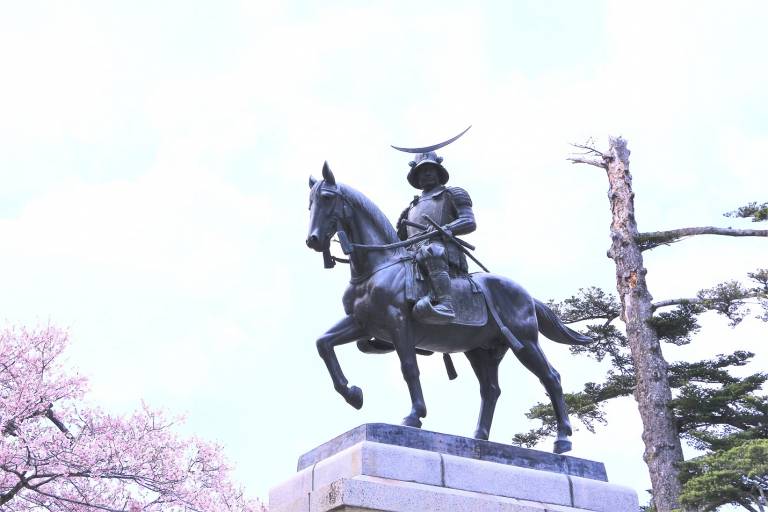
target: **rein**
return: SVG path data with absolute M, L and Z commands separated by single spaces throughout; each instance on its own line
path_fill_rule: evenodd
M 353 207 L 343 193 L 338 190 L 321 187 L 320 191 L 333 194 L 335 203 L 332 210 L 333 230 L 337 233 L 342 250 L 345 255 L 351 254 L 355 249 L 376 251 L 395 249 L 408 246 L 436 235 L 437 232 L 424 233 L 404 241 L 380 245 L 359 244 L 350 242 L 345 231 L 341 227 L 341 220 L 348 218 L 347 212 Z M 363 275 L 353 276 L 350 280 L 350 284 L 359 284 L 365 281 L 378 272 L 395 265 L 414 259 L 414 255 L 405 255 L 390 261 L 375 268 Z M 351 264 L 350 259 L 337 257 L 330 254 L 330 248 L 325 248 L 323 252 L 324 268 L 333 268 L 337 262 Z
M 367 273 L 363 275 L 354 277 L 350 279 L 350 284 L 356 285 L 362 283 L 367 280 L 380 271 L 398 264 L 400 264 L 414 259 L 414 256 L 410 255 L 406 255 L 393 260 L 386 263 L 380 266 L 375 268 Z
M 440 235 L 440 233 L 436 231 L 430 231 L 430 232 L 417 235 L 413 237 L 403 241 L 388 244 L 380 245 L 352 244 L 353 248 L 372 251 L 395 249 L 409 246 L 424 240 Z

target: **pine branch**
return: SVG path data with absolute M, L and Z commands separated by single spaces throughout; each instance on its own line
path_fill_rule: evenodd
M 706 299 L 702 299 L 698 297 L 690 297 L 688 298 L 683 298 L 671 299 L 654 302 L 652 306 L 654 310 L 665 307 L 677 305 L 693 304 L 696 305 L 706 305 L 707 301 Z M 765 297 L 765 294 L 760 292 L 749 292 L 742 296 L 741 299 L 760 298 Z
M 754 436 L 764 438 L 768 432 L 765 422 L 765 415 L 768 410 L 768 397 L 757 394 L 768 378 L 768 374 L 757 373 L 741 379 L 736 379 L 732 376 L 713 367 L 705 371 L 711 379 L 711 383 L 720 379 L 722 385 L 718 387 L 695 384 L 694 381 L 705 382 L 698 370 L 693 369 L 694 375 L 684 369 L 681 376 L 688 381 L 680 389 L 678 396 L 672 402 L 681 436 L 699 449 L 712 449 L 714 444 L 720 444 L 734 434 L 750 437 Z M 734 354 L 738 360 L 742 358 Z M 738 363 L 732 366 L 742 366 Z
M 593 287 L 579 289 L 579 293 L 559 303 L 550 300 L 549 304 L 561 319 L 567 324 L 596 319 L 605 320 L 605 325 L 609 324 L 620 315 L 620 306 L 615 297 L 599 288 L 592 286 Z
M 678 361 L 670 364 L 669 369 L 671 387 L 680 388 L 692 382 L 726 385 L 741 382 L 739 378 L 731 375 L 724 369 L 731 367 L 743 367 L 754 357 L 753 353 L 745 351 L 735 351 L 734 353 L 725 355 L 721 353 L 712 359 L 690 362 Z M 759 383 L 755 389 L 761 388 Z
M 768 202 L 763 203 L 758 205 L 758 202 L 752 202 L 747 205 L 740 207 L 737 210 L 725 213 L 724 216 L 728 217 L 751 218 L 753 222 L 758 222 L 768 220 Z
M 709 226 L 703 227 L 692 227 L 663 231 L 639 233 L 634 237 L 642 252 L 663 245 L 668 245 L 690 236 L 702 235 L 706 234 L 738 237 L 751 236 L 757 236 L 768 237 L 768 230 L 724 228 Z
M 678 298 L 659 301 L 652 303 L 652 309 L 655 311 L 661 308 L 672 306 L 678 306 L 679 310 L 678 314 L 661 313 L 654 317 L 654 321 L 658 317 L 681 316 L 693 320 L 694 316 L 707 310 L 714 311 L 727 317 L 732 327 L 738 325 L 750 311 L 746 306 L 751 304 L 759 306 L 764 309 L 765 313 L 757 318 L 768 321 L 768 269 L 759 269 L 755 272 L 748 273 L 748 277 L 759 286 L 746 287 L 737 281 L 730 281 L 721 283 L 711 288 L 700 290 L 696 297 Z M 695 332 L 698 327 L 694 322 L 690 331 Z
M 603 403 L 615 398 L 629 396 L 633 394 L 635 378 L 633 374 L 616 374 L 609 371 L 606 381 L 601 384 L 590 382 L 586 383 L 582 391 L 574 393 L 564 393 L 564 399 L 569 410 L 584 426 L 590 432 L 595 433 L 595 423 L 607 424 Z M 513 443 L 520 446 L 532 447 L 543 439 L 557 432 L 557 425 L 556 416 L 551 403 L 539 403 L 530 408 L 526 415 L 529 419 L 541 421 L 542 425 L 525 433 L 516 434 L 513 438 Z

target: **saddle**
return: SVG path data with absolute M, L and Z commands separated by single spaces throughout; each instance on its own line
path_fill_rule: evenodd
M 471 274 L 451 276 L 451 290 L 456 317 L 448 325 L 483 326 L 488 322 L 488 310 L 484 293 L 474 281 Z M 406 274 L 405 279 L 405 294 L 407 303 L 414 304 L 423 297 L 431 293 L 428 283 L 419 270 L 415 260 L 405 261 Z M 357 341 L 357 347 L 361 352 L 371 354 L 384 354 L 394 351 L 394 347 L 391 343 L 375 338 Z M 444 353 L 443 358 L 448 377 L 451 381 L 458 376 L 449 353 Z M 416 353 L 422 355 L 432 355 L 433 352 L 416 348 Z
M 484 294 L 480 288 L 474 281 L 471 274 L 465 275 L 451 276 L 451 291 L 456 317 L 449 323 L 454 325 L 477 326 L 484 326 L 488 320 L 488 311 Z M 415 261 L 406 262 L 405 293 L 407 302 L 414 304 L 423 297 L 431 294 L 430 286 L 419 270 Z

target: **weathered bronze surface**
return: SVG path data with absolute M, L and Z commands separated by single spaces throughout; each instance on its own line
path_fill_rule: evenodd
M 547 360 L 538 343 L 538 332 L 557 342 L 578 345 L 593 341 L 564 325 L 549 307 L 529 295 L 521 286 L 507 278 L 486 272 L 468 274 L 467 255 L 479 264 L 469 250 L 474 248 L 457 236 L 474 231 L 476 227 L 471 199 L 464 189 L 445 186 L 450 176 L 434 151 L 463 135 L 466 131 L 443 143 L 417 149 L 395 148 L 411 152 L 421 151 L 410 165 L 409 183 L 422 191 L 401 214 L 396 229 L 374 203 L 358 191 L 338 182 L 326 162 L 320 181 L 310 177 L 310 223 L 306 245 L 324 255 L 325 267 L 332 267 L 339 259 L 329 253 L 331 238 L 337 233 L 344 253 L 349 256 L 351 280 L 342 300 L 346 315 L 317 340 L 317 349 L 327 367 L 336 390 L 355 408 L 362 408 L 363 394 L 358 386 L 349 386 L 336 357 L 334 347 L 353 342 L 365 353 L 397 352 L 411 399 L 411 410 L 401 424 L 420 428 L 426 409 L 421 388 L 416 354 L 444 353 L 449 376 L 456 377 L 448 354 L 462 352 L 469 360 L 480 383 L 481 408 L 474 437 L 487 440 L 499 394 L 498 365 L 509 349 L 544 385 L 555 411 L 558 428 L 554 451 L 560 453 L 571 450 L 571 428 L 558 373 Z

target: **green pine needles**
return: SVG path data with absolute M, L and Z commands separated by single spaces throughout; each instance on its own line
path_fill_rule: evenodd
M 734 376 L 730 370 L 748 365 L 755 354 L 743 350 L 693 362 L 674 362 L 669 364 L 669 382 L 674 394 L 672 404 L 678 432 L 682 440 L 706 454 L 685 462 L 680 475 L 685 487 L 680 501 L 686 506 L 708 511 L 729 503 L 757 512 L 761 497 L 768 493 L 768 396 L 762 393 L 762 387 L 768 379 L 768 373 L 756 372 L 744 378 Z M 600 424 L 607 424 L 603 405 L 611 399 L 630 396 L 634 393 L 635 374 L 626 336 L 614 323 L 619 317 L 620 306 L 615 296 L 592 286 L 559 303 L 550 303 L 554 310 L 569 323 L 582 322 L 581 331 L 597 340 L 592 345 L 570 347 L 573 354 L 582 354 L 598 361 L 609 360 L 610 367 L 602 383 L 588 382 L 580 392 L 565 394 L 570 413 L 591 433 Z M 768 322 L 768 269 L 760 269 L 748 274 L 747 285 L 732 280 L 700 291 L 695 297 L 654 303 L 656 310 L 650 321 L 661 341 L 676 345 L 688 344 L 701 327 L 697 317 L 710 310 L 725 317 L 734 328 L 754 309 L 759 309 L 758 318 Z M 526 417 L 542 422 L 540 427 L 515 435 L 512 442 L 529 448 L 556 432 L 555 416 L 550 404 L 539 403 L 529 410 Z

